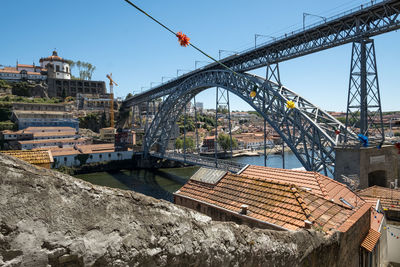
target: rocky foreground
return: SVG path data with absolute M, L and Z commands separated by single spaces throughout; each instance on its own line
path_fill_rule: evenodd
M 217 222 L 200 213 L 137 193 L 97 186 L 57 172 L 39 168 L 10 157 L 0 154 L 0 266 L 219 266 L 334 266 L 339 235 L 328 238 L 313 231 L 283 232 L 255 229 L 227 222 Z

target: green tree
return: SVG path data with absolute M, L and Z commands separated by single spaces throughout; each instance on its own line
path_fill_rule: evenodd
M 79 155 L 75 156 L 75 160 L 79 160 L 80 164 L 80 166 L 84 165 L 84 163 L 85 165 L 89 157 L 89 154 L 77 154 Z
M 193 139 L 194 138 L 188 137 L 186 137 L 184 144 L 186 148 L 186 149 L 191 150 L 193 150 L 195 147 L 195 143 Z
M 0 80 L 0 88 L 8 89 L 12 87 L 11 86 L 8 82 L 4 80 Z
M 26 82 L 14 82 L 16 83 L 12 83 L 12 93 L 13 95 L 30 97 L 31 95 L 31 91 L 33 87 L 33 86 Z
M 175 142 L 175 148 L 178 149 L 178 150 L 183 148 L 183 140 L 179 138 L 177 138 Z
M 229 148 L 230 150 L 230 146 L 231 142 L 230 139 L 230 135 L 222 133 L 218 135 L 218 137 L 217 141 L 220 146 L 224 151 L 225 153 Z M 232 137 L 232 149 L 239 147 L 236 139 Z
M 129 99 L 129 98 L 133 97 L 132 93 L 128 93 L 126 97 L 125 96 L 125 100 Z
M 101 126 L 99 127 L 104 128 L 105 128 L 107 124 L 107 120 L 105 111 L 103 111 L 103 112 L 100 119 L 100 124 Z

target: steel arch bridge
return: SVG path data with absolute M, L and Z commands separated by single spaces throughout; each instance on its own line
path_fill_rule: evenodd
M 144 151 L 145 155 L 149 153 L 153 146 L 158 145 L 159 153 L 164 154 L 170 137 L 171 131 L 187 103 L 199 92 L 212 87 L 221 87 L 237 95 L 259 112 L 281 137 L 294 153 L 307 171 L 322 171 L 325 175 L 332 174 L 335 161 L 335 155 L 334 148 L 336 144 L 343 142 L 346 134 L 348 139 L 356 140 L 357 136 L 353 132 L 346 130 L 345 126 L 333 117 L 321 109 L 287 88 L 278 84 L 250 74 L 238 74 L 224 70 L 209 70 L 191 76 L 175 87 L 173 91 L 163 103 L 146 133 L 144 143 Z M 289 100 L 293 100 L 297 106 L 293 109 L 288 109 L 285 103 Z M 255 84 L 258 86 L 257 93 L 254 98 L 250 98 L 250 93 L 253 89 Z

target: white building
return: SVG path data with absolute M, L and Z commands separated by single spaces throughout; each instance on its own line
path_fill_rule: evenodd
M 53 168 L 57 168 L 62 166 L 66 166 L 70 167 L 75 166 L 79 166 L 82 164 L 86 164 L 99 162 L 112 161 L 127 160 L 132 159 L 133 154 L 133 150 L 125 151 L 115 151 L 114 144 L 93 144 L 91 145 L 77 145 L 73 147 L 67 148 L 52 148 L 51 153 L 54 159 Z M 80 157 L 85 158 L 84 163 L 79 160 Z M 87 155 L 85 156 L 78 156 L 80 155 Z
M 60 139 L 41 139 L 35 140 L 17 141 L 18 147 L 21 150 L 36 149 L 40 148 L 57 147 L 72 147 L 76 145 L 83 145 L 88 143 L 88 139 L 84 138 L 62 138 Z
M 42 74 L 40 68 L 33 65 L 27 65 L 17 64 L 17 67 L 5 67 L 2 69 L 0 69 L 0 79 L 10 81 L 32 80 L 37 81 L 43 81 L 47 79 L 47 76 Z M 20 67 L 20 66 L 24 66 L 25 67 Z
M 45 58 L 41 58 L 40 61 L 41 66 L 43 69 L 47 69 L 49 78 L 67 79 L 70 80 L 71 78 L 71 70 L 68 61 L 58 56 L 57 52 L 53 50 L 52 56 L 51 56 Z

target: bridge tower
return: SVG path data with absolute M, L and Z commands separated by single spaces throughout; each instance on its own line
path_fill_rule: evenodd
M 362 147 L 358 144 L 351 144 L 348 140 L 346 135 L 345 140 L 345 144 L 338 144 L 335 149 L 336 156 L 335 169 L 335 179 L 345 183 L 354 188 L 364 188 L 375 185 L 384 186 L 389 187 L 390 183 L 395 181 L 399 174 L 399 170 L 397 152 L 394 146 L 390 145 L 383 145 L 385 139 L 384 130 L 382 119 L 382 113 L 374 41 L 371 39 L 364 38 L 357 41 L 353 42 L 347 107 L 346 120 L 346 127 L 355 133 L 367 136 L 370 141 L 369 147 Z
M 383 143 L 385 138 L 383 125 L 379 86 L 375 51 L 374 40 L 364 38 L 354 42 L 353 41 L 348 96 L 346 118 L 346 127 L 350 129 L 357 134 L 361 134 L 367 136 L 372 141 L 379 143 Z

